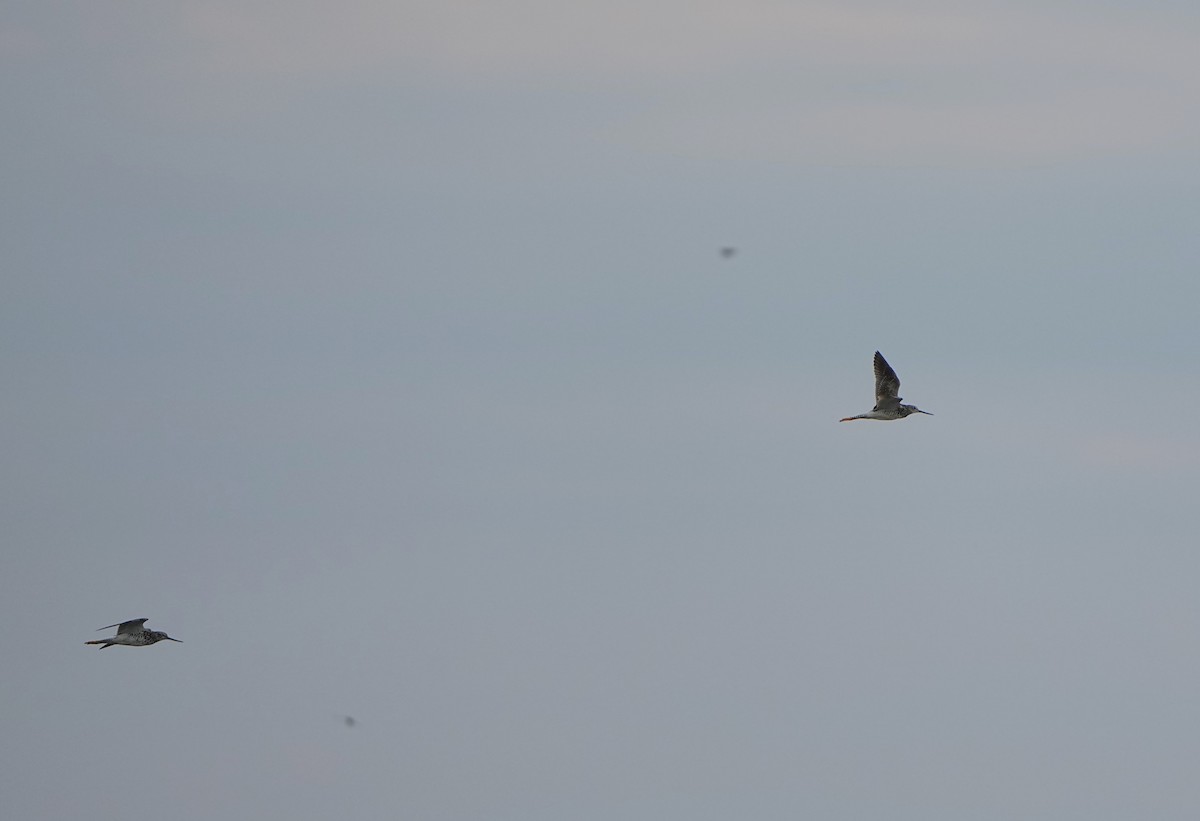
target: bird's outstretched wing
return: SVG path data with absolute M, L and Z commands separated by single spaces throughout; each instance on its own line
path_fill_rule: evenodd
M 141 618 L 127 621 L 100 628 L 98 630 L 104 630 L 116 627 L 118 634 L 141 632 L 144 628 L 144 625 L 148 618 Z
M 887 405 L 895 405 L 899 403 L 898 391 L 900 386 L 900 381 L 895 372 L 885 359 L 880 352 L 876 351 L 874 357 L 874 370 L 876 381 L 875 391 L 877 408 Z

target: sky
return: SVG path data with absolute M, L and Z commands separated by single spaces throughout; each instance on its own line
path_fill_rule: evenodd
M 1200 435 L 1184 416 L 1199 405 L 1200 10 L 1185 2 L 624 2 L 105 2 L 8 3 L 0 9 L 0 86 L 5 110 L 0 285 L 0 620 L 0 816 L 38 821 L 421 819 L 425 821 L 1011 820 L 1195 819 L 1200 812 L 1200 605 L 1195 527 Z M 905 399 L 935 415 L 838 424 L 871 408 L 873 351 L 895 366 Z M 96 650 L 97 627 L 139 617 L 184 642 Z

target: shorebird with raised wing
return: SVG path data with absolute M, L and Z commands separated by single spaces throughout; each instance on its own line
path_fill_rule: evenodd
M 143 627 L 148 618 L 141 618 L 107 626 L 98 629 L 105 630 L 116 626 L 117 634 L 106 639 L 84 642 L 89 645 L 100 645 L 101 650 L 113 645 L 144 646 L 156 643 L 162 640 L 169 640 L 183 643 L 179 640 L 170 637 L 164 632 L 147 630 Z
M 875 390 L 876 404 L 872 410 L 863 414 L 843 418 L 839 421 L 849 421 L 861 419 L 886 420 L 902 419 L 914 413 L 933 415 L 912 405 L 901 404 L 901 399 L 898 395 L 900 381 L 895 372 L 878 350 L 874 355 Z

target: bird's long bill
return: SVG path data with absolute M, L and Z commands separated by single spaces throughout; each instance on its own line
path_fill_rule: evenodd
M 164 637 L 169 640 L 177 642 L 182 643 L 182 641 L 168 636 Z
M 933 415 L 932 413 L 921 410 L 918 409 L 918 413 L 919 412 L 926 415 Z

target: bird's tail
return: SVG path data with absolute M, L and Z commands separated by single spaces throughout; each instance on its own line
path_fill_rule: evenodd
M 100 649 L 104 649 L 107 647 L 112 645 L 112 642 L 108 642 L 107 640 L 96 640 L 85 642 L 86 645 L 102 645 Z

